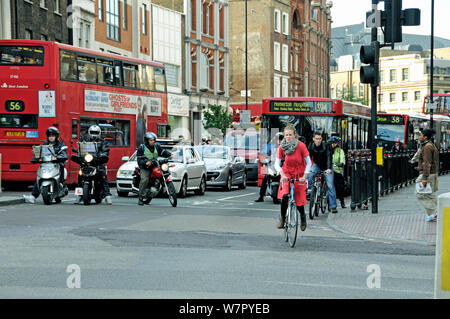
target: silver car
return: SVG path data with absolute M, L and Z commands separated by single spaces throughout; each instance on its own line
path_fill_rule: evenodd
M 231 156 L 231 148 L 221 145 L 203 145 L 195 147 L 200 154 L 206 166 L 207 174 L 207 186 L 214 187 L 223 187 L 226 191 L 230 191 L 233 185 L 237 185 L 242 189 L 246 189 L 247 179 L 247 170 L 245 160 L 239 156 Z

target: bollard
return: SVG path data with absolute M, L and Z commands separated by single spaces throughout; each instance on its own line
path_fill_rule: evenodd
M 450 193 L 446 193 L 438 196 L 438 213 L 437 228 L 435 273 L 435 290 L 434 297 L 438 299 L 450 299 Z

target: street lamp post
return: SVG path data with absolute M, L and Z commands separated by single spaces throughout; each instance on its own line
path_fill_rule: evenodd
M 434 71 L 434 0 L 431 0 L 431 47 L 430 68 L 430 102 L 432 106 L 430 110 L 430 128 L 433 129 L 433 114 L 434 110 L 433 97 L 433 93 Z
M 245 87 L 246 93 L 245 91 L 246 103 L 246 110 L 248 110 L 248 53 L 247 28 L 247 0 L 245 0 L 245 84 L 246 82 Z

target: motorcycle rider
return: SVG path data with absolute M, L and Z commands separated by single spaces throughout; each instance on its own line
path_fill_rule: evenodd
M 110 149 L 108 144 L 105 140 L 101 138 L 101 128 L 97 125 L 91 125 L 88 130 L 88 137 L 85 142 L 95 142 L 97 146 L 97 157 L 109 157 L 109 153 Z M 98 169 L 102 177 L 102 181 L 103 189 L 105 196 L 105 201 L 108 205 L 112 205 L 111 195 L 112 197 L 110 190 L 107 178 L 106 163 L 105 163 L 98 166 Z M 80 203 L 83 197 L 78 196 L 76 203 Z
M 142 206 L 145 194 L 149 180 L 150 174 L 155 165 L 151 162 L 159 157 L 163 157 L 167 158 L 172 156 L 171 152 L 163 149 L 156 141 L 157 136 L 152 132 L 147 132 L 144 136 L 144 144 L 141 144 L 137 151 L 137 159 L 138 165 L 141 170 L 141 177 L 139 187 L 139 194 L 138 205 Z
M 270 144 L 271 146 L 269 150 L 267 155 L 270 157 L 270 164 L 271 162 L 273 166 L 274 165 L 276 158 L 276 153 L 280 144 L 284 137 L 283 133 L 282 132 L 278 132 L 275 136 L 276 142 L 278 144 Z M 262 182 L 259 194 L 259 198 L 254 202 L 264 202 L 264 196 L 265 196 L 268 185 L 268 176 L 266 173 L 265 175 Z M 266 164 L 266 170 L 268 170 L 269 163 Z
M 60 175 L 59 180 L 62 185 L 66 188 L 65 184 L 64 173 L 64 168 L 65 162 L 69 159 L 65 150 L 60 152 L 61 148 L 66 145 L 60 139 L 59 141 L 60 134 L 59 130 L 55 127 L 51 126 L 46 131 L 47 141 L 42 145 L 52 145 L 56 156 L 53 160 L 59 164 L 60 170 Z M 34 184 L 33 189 L 31 195 L 23 195 L 24 199 L 29 203 L 35 203 L 40 194 L 40 190 L 37 181 Z M 38 163 L 42 162 L 42 159 L 38 159 L 34 156 L 31 161 L 33 163 Z

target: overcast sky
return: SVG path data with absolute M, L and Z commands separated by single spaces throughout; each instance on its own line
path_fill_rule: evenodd
M 371 0 L 333 0 L 333 6 L 331 10 L 333 23 L 331 27 L 337 27 L 346 25 L 357 24 L 365 22 L 366 16 L 366 11 L 371 11 Z M 421 25 L 412 27 L 413 26 L 403 27 L 402 29 L 403 33 L 427 35 L 431 35 L 431 0 L 403 0 L 402 9 L 409 8 L 419 8 L 421 11 Z M 435 36 L 450 39 L 450 0 L 435 0 L 434 31 Z M 384 9 L 384 2 L 380 2 L 378 8 L 382 10 Z

